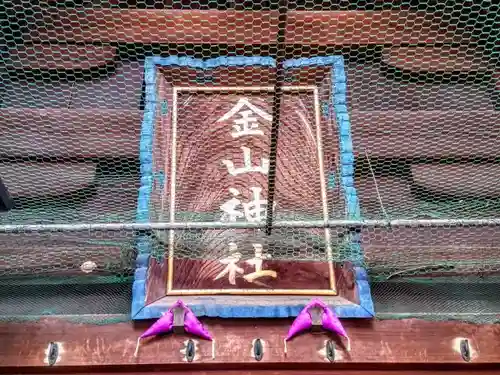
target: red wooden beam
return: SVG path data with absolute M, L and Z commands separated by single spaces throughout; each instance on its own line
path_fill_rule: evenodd
M 50 234 L 36 234 L 21 233 L 17 234 L 0 235 L 0 240 L 2 244 L 2 254 L 0 266 L 3 275 L 9 277 L 24 276 L 16 280 L 21 283 L 27 280 L 33 284 L 43 284 L 46 278 L 50 279 L 56 277 L 79 276 L 85 276 L 89 274 L 96 276 L 113 274 L 113 270 L 121 270 L 133 264 L 133 250 L 134 245 L 132 236 L 122 236 L 122 238 L 112 234 L 100 233 L 94 236 L 87 233 L 67 234 L 54 233 Z
M 495 126 L 500 122 L 500 113 L 494 110 L 468 111 L 367 111 L 352 110 L 351 115 L 352 128 L 355 151 L 361 154 L 367 153 L 372 157 L 416 158 L 451 157 L 482 157 L 489 158 L 499 156 L 500 140 L 496 133 Z M 6 108 L 0 110 L 0 132 L 4 134 L 0 139 L 0 149 L 4 155 L 27 156 L 43 155 L 56 157 L 83 156 L 91 157 L 122 156 L 137 156 L 139 136 L 142 112 L 137 110 L 79 109 L 62 109 Z M 16 132 L 11 132 L 12 126 L 16 126 Z
M 0 174 L 12 197 L 31 197 L 29 198 L 54 196 L 68 194 L 91 186 L 95 180 L 96 164 L 91 162 L 83 163 L 0 163 Z
M 128 43 L 198 43 L 218 43 L 235 45 L 275 43 L 278 29 L 278 11 L 160 10 L 140 9 L 64 9 L 50 8 L 44 11 L 45 24 L 31 32 L 31 39 L 35 41 L 117 42 Z M 289 11 L 286 33 L 286 43 L 291 44 L 320 45 L 385 44 L 461 42 L 461 38 L 454 27 L 445 23 L 438 15 L 389 10 L 391 11 Z
M 298 11 L 289 13 L 286 39 L 287 43 L 294 44 L 329 45 L 402 44 L 460 42 L 463 41 L 456 28 L 449 24 L 445 23 L 441 17 L 430 13 L 387 10 L 389 11 L 349 11 L 345 12 L 335 11 Z
M 500 327 L 495 325 L 477 325 L 455 322 L 433 322 L 414 320 L 386 321 L 344 321 L 352 342 L 352 349 L 350 353 L 344 351 L 340 341 L 336 341 L 336 365 L 330 364 L 321 352 L 325 340 L 331 338 L 324 334 L 303 334 L 289 342 L 287 357 L 283 351 L 283 337 L 292 321 L 279 319 L 266 320 L 228 319 L 202 319 L 205 326 L 216 339 L 216 358 L 211 358 L 211 342 L 198 341 L 198 357 L 192 364 L 187 364 L 181 351 L 184 347 L 187 336 L 180 334 L 171 335 L 143 342 L 137 358 L 133 356 L 137 337 L 150 323 L 124 323 L 104 325 L 72 323 L 61 319 L 48 318 L 33 322 L 0 324 L 0 368 L 18 366 L 16 373 L 35 368 L 40 369 L 48 366 L 44 362 L 49 342 L 57 342 L 61 346 L 59 361 L 50 369 L 51 373 L 69 368 L 89 372 L 93 366 L 121 366 L 129 371 L 141 369 L 136 365 L 154 366 L 155 370 L 189 368 L 220 370 L 244 365 L 247 370 L 257 364 L 251 353 L 253 339 L 260 338 L 264 343 L 264 357 L 258 364 L 264 367 L 274 364 L 275 368 L 302 368 L 306 366 L 331 366 L 356 368 L 388 364 L 406 364 L 414 366 L 428 365 L 431 370 L 444 364 L 453 365 L 465 364 L 457 346 L 462 338 L 467 339 L 470 345 L 471 361 L 468 365 L 472 370 L 475 365 L 500 364 Z
M 9 55 L 5 62 L 7 68 L 14 69 L 46 69 L 50 70 L 61 69 L 69 69 L 73 70 L 80 69 L 88 69 L 105 66 L 113 63 L 116 55 L 116 47 L 103 45 L 93 45 L 89 44 L 85 45 L 63 44 L 34 44 L 32 45 L 17 46 L 9 50 Z
M 417 164 L 411 166 L 411 170 L 413 181 L 417 186 L 427 189 L 430 193 L 452 195 L 462 197 L 481 197 L 483 198 L 500 197 L 500 187 L 498 183 L 500 172 L 500 165 L 496 164 L 486 164 L 458 163 L 453 165 L 435 164 Z
M 496 129 L 500 121 L 500 112 L 492 110 L 464 111 L 367 111 L 353 110 L 351 116 L 354 150 L 362 155 L 366 152 L 370 157 L 391 158 L 427 158 L 450 157 L 483 157 L 487 158 L 500 156 L 500 138 Z
M 454 47 L 447 45 L 443 46 L 395 47 L 386 47 L 382 52 L 382 61 L 387 64 L 402 70 L 414 72 L 431 72 L 435 73 L 442 72 L 467 72 L 491 70 L 488 60 L 475 46 L 471 48 L 465 45 Z
M 117 157 L 124 156 L 137 157 L 139 150 L 139 138 L 142 116 L 142 111 L 124 109 L 110 110 L 102 108 L 90 109 L 67 109 L 49 108 L 45 109 L 27 108 L 5 108 L 0 110 L 0 150 L 3 155 L 23 157 L 32 156 L 67 157 Z M 16 132 L 12 131 L 15 126 Z

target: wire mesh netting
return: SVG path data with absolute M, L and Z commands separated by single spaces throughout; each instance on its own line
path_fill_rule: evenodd
M 6 0 L 0 4 L 0 15 L 7 20 L 0 39 L 2 53 L 0 99 L 0 255 L 0 317 L 24 318 L 48 315 L 126 317 L 129 313 L 138 239 L 146 239 L 153 245 L 151 257 L 161 263 L 173 249 L 176 257 L 188 261 L 212 261 L 197 278 L 217 278 L 229 248 L 241 260 L 253 257 L 258 243 L 277 264 L 296 264 L 304 275 L 319 261 L 351 262 L 368 270 L 378 318 L 417 317 L 491 322 L 500 319 L 500 257 L 500 143 L 498 35 L 499 6 L 492 2 L 425 1 L 207 0 Z M 144 112 L 149 109 L 147 60 L 154 56 L 171 63 L 159 67 L 153 81 L 155 122 L 150 134 L 144 131 Z M 169 231 L 161 227 L 137 229 L 138 216 L 143 223 L 185 223 L 186 228 Z M 255 224 L 261 227 L 219 228 L 202 226 L 217 222 Z M 200 61 L 222 61 L 226 58 L 244 58 L 245 63 L 204 65 Z M 151 180 L 146 207 L 141 206 L 141 193 Z M 192 64 L 178 63 L 188 56 Z

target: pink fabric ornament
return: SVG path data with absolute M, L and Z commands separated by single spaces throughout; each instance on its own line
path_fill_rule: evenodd
M 210 341 L 214 341 L 212 337 L 208 331 L 204 327 L 201 322 L 197 319 L 192 310 L 183 304 L 182 301 L 177 301 L 180 302 L 182 307 L 185 309 L 184 326 L 185 331 L 189 333 Z
M 138 338 L 134 356 L 137 357 L 139 348 L 140 340 L 149 337 L 167 333 L 173 330 L 174 320 L 174 309 L 179 307 L 183 309 L 184 313 L 184 327 L 185 331 L 191 334 L 207 340 L 212 341 L 212 357 L 215 358 L 215 341 L 210 334 L 196 317 L 190 308 L 179 299 L 175 304 L 171 306 L 169 310 L 165 313 L 148 329 Z
M 310 329 L 312 326 L 312 318 L 309 311 L 312 308 L 319 308 L 323 311 L 322 316 L 322 327 L 327 330 L 339 335 L 347 339 L 347 351 L 350 351 L 350 340 L 338 317 L 335 314 L 325 303 L 318 299 L 314 299 L 306 305 L 293 322 L 284 340 L 285 354 L 287 353 L 287 341 L 288 341 L 301 332 Z
M 172 309 L 170 309 L 165 313 L 150 327 L 138 338 L 143 339 L 149 337 L 170 332 L 173 328 L 173 318 L 174 318 Z

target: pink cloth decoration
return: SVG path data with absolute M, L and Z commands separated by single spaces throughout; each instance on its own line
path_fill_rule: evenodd
M 173 328 L 173 313 L 172 309 L 170 309 L 161 317 L 148 329 L 140 336 L 141 339 L 166 333 L 170 332 Z
M 156 335 L 170 332 L 173 328 L 174 312 L 173 314 L 174 309 L 179 307 L 184 310 L 184 330 L 189 333 L 211 341 L 213 340 L 211 336 L 194 314 L 191 309 L 180 300 L 178 300 L 173 306 L 146 331 L 139 337 L 144 338 Z
M 350 351 L 350 341 L 348 336 L 340 321 L 333 311 L 323 302 L 318 299 L 314 299 L 310 302 L 309 302 L 299 314 L 292 324 L 285 339 L 285 343 L 299 333 L 312 327 L 312 318 L 309 312 L 311 308 L 319 307 L 323 310 L 322 319 L 322 327 L 327 330 L 346 338 L 348 342 L 347 350 Z
M 135 354 L 133 355 L 137 356 L 139 347 L 140 340 L 149 337 L 167 333 L 173 330 L 174 314 L 174 309 L 179 307 L 184 310 L 184 330 L 189 333 L 213 342 L 212 347 L 213 358 L 215 355 L 214 340 L 210 334 L 196 317 L 190 308 L 179 299 L 174 305 L 148 329 L 138 338 Z
M 324 310 L 322 318 L 322 324 L 323 328 L 346 338 L 349 339 L 348 335 L 337 316 L 333 313 L 333 311 L 328 308 Z
M 190 308 L 183 304 L 182 301 L 178 301 L 185 310 L 184 327 L 185 331 L 189 333 L 200 337 L 213 342 L 213 339 L 209 332 L 206 330 L 202 324 L 196 317 Z
M 312 307 L 310 302 L 308 305 L 306 305 L 293 322 L 289 330 L 285 340 L 288 341 L 292 338 L 299 333 L 312 327 L 312 319 L 310 315 L 308 310 Z

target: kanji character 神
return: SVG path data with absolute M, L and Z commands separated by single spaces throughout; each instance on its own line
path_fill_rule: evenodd
M 234 188 L 229 188 L 229 192 L 234 196 L 232 198 L 220 206 L 220 208 L 224 213 L 221 218 L 221 221 L 229 221 L 234 222 L 243 217 L 249 222 L 260 222 L 267 215 L 267 200 L 260 197 L 262 188 L 258 187 L 251 187 L 250 189 L 253 195 L 253 200 L 245 203 L 235 197 L 239 196 L 240 192 Z M 243 212 L 239 209 L 240 205 L 243 209 Z M 273 209 L 275 206 L 276 202 L 274 202 Z

